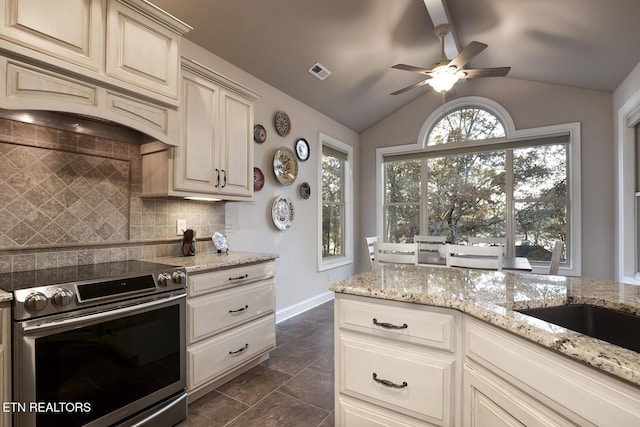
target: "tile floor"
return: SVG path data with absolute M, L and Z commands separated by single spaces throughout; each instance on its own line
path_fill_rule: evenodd
M 187 420 L 180 423 L 178 427 L 254 426 L 259 427 L 334 427 L 333 310 L 333 301 L 330 301 L 276 325 L 276 338 L 277 348 L 270 353 L 270 358 L 191 404 Z

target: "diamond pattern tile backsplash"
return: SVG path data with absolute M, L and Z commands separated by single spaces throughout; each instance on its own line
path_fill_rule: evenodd
M 53 149 L 7 144 L 0 144 L 0 200 L 0 217 L 4 218 L 0 226 L 0 246 L 42 244 L 121 241 L 128 240 L 129 234 L 130 162 L 88 154 L 67 152 Z
M 0 118 L 0 273 L 83 264 L 181 255 L 181 239 L 176 234 L 176 219 L 185 219 L 188 227 L 196 231 L 198 252 L 214 251 L 211 236 L 216 231 L 224 232 L 225 216 L 224 203 L 206 203 L 167 197 L 141 198 L 142 179 L 140 146 L 121 141 Z

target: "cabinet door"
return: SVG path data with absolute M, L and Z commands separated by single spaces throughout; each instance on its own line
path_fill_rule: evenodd
M 179 43 L 180 35 L 155 20 L 136 11 L 114 0 L 108 2 L 107 23 L 107 39 L 106 74 L 123 82 L 129 83 L 137 87 L 147 89 L 155 93 L 177 99 L 179 87 Z
M 253 110 L 252 103 L 241 97 L 224 90 L 221 93 L 221 139 L 218 148 L 219 167 L 221 175 L 221 180 L 217 189 L 218 193 L 244 196 L 251 196 L 253 187 L 252 152 L 252 144 Z
M 181 108 L 182 115 L 181 147 L 176 150 L 176 155 L 174 159 L 175 190 L 193 191 L 207 193 L 214 193 L 216 182 L 220 172 L 215 170 L 215 142 L 217 138 L 217 109 L 219 97 L 219 88 L 208 81 L 184 70 L 183 75 Z
M 11 368 L 11 309 L 9 303 L 0 302 L 0 402 L 11 402 L 11 377 L 12 373 Z M 0 413 L 0 426 L 11 426 L 11 412 L 8 411 Z
M 91 70 L 98 71 L 102 68 L 101 61 L 103 57 L 104 35 L 103 27 L 104 1 L 98 0 L 60 0 L 43 2 L 42 0 L 6 0 L 0 8 L 0 37 L 4 39 Z M 11 45 L 12 51 L 20 48 Z

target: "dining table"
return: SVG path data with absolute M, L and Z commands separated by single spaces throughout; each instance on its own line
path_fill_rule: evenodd
M 513 270 L 529 272 L 532 272 L 532 267 L 527 257 L 502 257 L 502 266 L 503 270 Z M 446 258 L 441 256 L 438 252 L 433 251 L 419 251 L 418 256 L 418 265 L 442 266 L 446 266 Z

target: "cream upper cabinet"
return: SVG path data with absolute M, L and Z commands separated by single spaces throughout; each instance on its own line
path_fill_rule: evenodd
M 3 0 L 3 6 L 0 10 L 0 31 L 2 39 L 12 42 L 24 47 L 32 48 L 41 53 L 96 71 L 101 69 L 104 56 L 104 42 L 105 36 L 104 27 L 105 1 L 83 0 L 60 0 L 43 2 L 39 0 Z
M 60 0 L 44 2 L 40 0 L 1 0 L 0 15 L 0 49 L 15 59 L 29 61 L 56 72 L 62 71 L 70 76 L 98 81 L 107 89 L 114 88 L 177 107 L 179 91 L 180 38 L 190 27 L 144 0 Z
M 162 95 L 177 99 L 179 87 L 179 46 L 181 34 L 166 26 L 164 22 L 158 20 L 156 16 L 149 15 L 145 9 L 137 9 L 139 4 L 122 1 L 110 1 L 108 4 L 106 58 L 106 74 L 138 87 L 145 88 Z
M 254 92 L 193 61 L 183 58 L 181 96 L 181 146 L 170 150 L 152 143 L 142 147 L 143 196 L 187 196 L 216 197 L 226 200 L 246 200 L 253 195 L 253 144 L 252 139 L 253 117 L 253 104 L 258 97 Z

